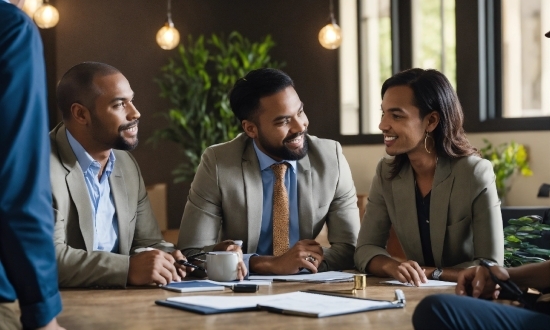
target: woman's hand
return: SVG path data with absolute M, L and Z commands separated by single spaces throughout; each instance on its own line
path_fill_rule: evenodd
M 408 260 L 400 263 L 396 261 L 394 262 L 388 263 L 384 266 L 386 273 L 403 283 L 409 283 L 419 287 L 421 283 L 427 283 L 428 280 L 423 269 L 419 266 L 417 262 L 412 260 Z

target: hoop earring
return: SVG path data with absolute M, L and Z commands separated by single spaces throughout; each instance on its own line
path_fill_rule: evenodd
M 428 131 L 426 131 L 426 133 L 424 141 L 425 150 L 429 153 L 432 153 L 430 152 L 432 151 L 428 150 L 427 145 L 427 139 L 430 138 L 433 140 L 433 137 L 430 136 Z M 435 142 L 434 140 L 434 144 L 435 146 Z

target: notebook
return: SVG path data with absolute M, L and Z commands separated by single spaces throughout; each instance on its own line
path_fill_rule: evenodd
M 172 291 L 185 293 L 186 292 L 214 291 L 223 291 L 225 286 L 204 281 L 182 281 L 180 282 L 172 282 L 162 287 L 163 289 Z

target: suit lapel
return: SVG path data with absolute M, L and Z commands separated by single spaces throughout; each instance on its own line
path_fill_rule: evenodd
M 308 239 L 313 237 L 313 192 L 311 167 L 309 157 L 307 155 L 297 162 L 298 188 L 298 199 L 299 219 L 298 219 L 300 235 L 300 239 Z
M 248 229 L 247 253 L 256 253 L 261 230 L 261 224 L 263 205 L 263 188 L 259 162 L 253 147 L 251 139 L 247 139 L 242 158 L 242 171 L 244 183 L 244 190 L 246 201 L 246 209 Z
M 57 125 L 56 141 L 61 161 L 63 165 L 68 171 L 65 179 L 70 193 L 71 198 L 76 207 L 79 219 L 79 224 L 82 236 L 84 240 L 87 251 L 93 251 L 93 236 L 94 238 L 93 221 L 94 217 L 90 199 L 82 170 L 68 141 L 64 125 Z
M 424 261 L 420 239 L 420 234 L 417 221 L 417 215 L 416 202 L 414 188 L 414 178 L 412 169 L 410 165 L 405 165 L 397 177 L 392 180 L 392 188 L 393 198 L 395 202 L 396 220 L 394 224 L 396 232 L 401 243 L 405 251 L 410 251 L 411 255 L 407 254 L 407 258 L 416 261 L 421 264 L 424 264 Z
M 128 198 L 126 188 L 125 181 L 119 166 L 117 166 L 117 162 L 115 160 L 115 165 L 112 173 L 109 179 L 111 191 L 114 200 L 118 223 L 119 237 L 119 253 L 123 255 L 129 255 L 132 239 L 129 237 L 130 233 L 129 229 L 132 218 L 132 214 L 130 214 L 128 204 Z
M 436 266 L 440 267 L 442 264 L 443 248 L 447 225 L 447 221 L 448 209 L 452 187 L 454 181 L 454 177 L 450 176 L 451 172 L 451 160 L 445 157 L 441 157 L 438 161 L 432 187 L 430 205 L 430 236 L 433 255 Z

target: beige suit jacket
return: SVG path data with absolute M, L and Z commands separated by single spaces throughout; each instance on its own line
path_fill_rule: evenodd
M 91 286 L 112 287 L 126 287 L 129 264 L 129 256 L 136 248 L 150 246 L 167 249 L 152 211 L 138 165 L 129 152 L 114 150 L 116 161 L 109 180 L 117 214 L 119 233 L 119 254 L 99 251 L 93 251 L 93 211 L 82 170 L 67 139 L 65 126 L 61 124 L 50 132 L 51 148 L 50 167 L 55 222 L 54 240 L 58 265 L 60 287 L 86 287 Z
M 477 263 L 476 259 L 483 258 L 493 260 L 502 266 L 504 257 L 503 226 L 498 195 L 496 190 L 494 173 L 490 162 L 475 156 L 471 156 L 452 160 L 445 157 L 439 157 L 431 192 L 430 209 L 430 236 L 434 260 L 437 267 L 451 267 L 466 268 Z M 389 231 L 392 224 L 408 259 L 416 261 L 422 266 L 424 262 L 417 219 L 414 177 L 412 167 L 408 163 L 393 180 L 388 180 L 390 167 L 389 160 L 384 159 L 379 162 L 369 195 L 367 207 L 362 223 L 355 255 L 355 264 L 363 272 L 370 260 L 377 255 L 389 255 L 385 249 Z
M 183 215 L 179 234 L 178 247 L 184 249 L 186 255 L 202 250 L 210 251 L 215 243 L 227 239 L 243 239 L 243 252 L 248 253 L 256 253 L 261 228 L 263 203 L 263 188 L 259 162 L 251 139 L 242 134 L 230 142 L 209 147 L 204 153 L 193 182 Z M 298 187 L 299 235 L 300 239 L 313 239 L 318 235 L 325 223 L 328 227 L 328 237 L 331 247 L 324 250 L 324 262 L 319 266 L 319 271 L 353 268 L 353 255 L 360 223 L 357 205 L 357 198 L 349 166 L 341 151 L 341 146 L 335 141 L 308 136 L 309 148 L 307 156 L 298 161 Z

